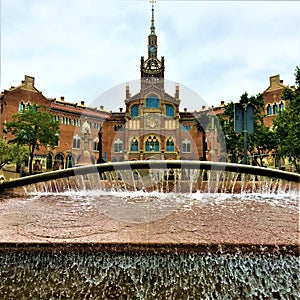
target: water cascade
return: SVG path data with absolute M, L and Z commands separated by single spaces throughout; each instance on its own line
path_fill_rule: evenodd
M 37 253 L 26 252 L 9 255 L 1 254 L 0 283 L 1 299 L 137 299 L 141 300 L 146 299 L 241 299 L 300 299 L 296 287 L 300 285 L 299 276 L 298 261 L 295 256 L 253 255 L 242 256 L 238 255 L 231 255 L 165 254 L 157 254 L 153 255 L 130 253 L 117 254 L 103 253 L 92 254 L 88 253 Z

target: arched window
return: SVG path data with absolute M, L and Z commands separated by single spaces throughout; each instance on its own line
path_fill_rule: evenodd
M 173 117 L 175 116 L 175 111 L 174 106 L 170 105 L 171 104 L 166 104 L 166 116 Z
M 174 152 L 175 150 L 175 146 L 174 141 L 172 137 L 169 137 L 166 141 L 166 152 Z
M 185 139 L 182 143 L 182 152 L 185 153 L 190 153 L 191 151 L 191 146 L 190 141 L 186 139 L 186 141 Z
M 38 105 L 34 104 L 33 103 L 32 110 L 36 112 L 37 110 L 37 106 Z
M 146 108 L 158 108 L 160 107 L 160 103 L 159 99 L 155 96 L 151 96 L 147 98 L 146 101 Z
M 64 167 L 64 158 L 62 154 L 58 153 L 59 154 L 56 154 L 54 159 L 55 169 L 57 170 Z M 54 169 L 54 166 L 53 167 Z
M 130 110 L 130 113 L 131 117 L 135 117 L 139 116 L 139 106 L 140 105 L 136 104 L 132 106 Z
M 268 104 L 267 109 L 267 115 L 272 115 L 272 108 L 270 104 Z
M 158 139 L 154 136 L 153 137 L 149 136 L 146 141 L 145 144 L 145 151 L 148 152 L 159 152 L 159 143 Z
M 284 111 L 284 104 L 282 100 L 279 105 L 279 111 Z
M 26 108 L 27 111 L 31 110 L 31 104 L 29 103 L 27 103 Z
M 48 153 L 46 157 L 46 169 L 52 169 L 52 154 L 50 153 Z
M 275 103 L 273 106 L 273 113 L 274 115 L 278 114 L 278 105 Z
M 66 168 L 72 168 L 75 164 L 75 159 L 73 155 L 71 154 L 69 154 L 66 158 Z
M 73 149 L 80 149 L 81 147 L 81 138 L 77 135 L 73 137 L 73 143 L 72 145 Z
M 130 151 L 135 152 L 137 152 L 139 149 L 139 145 L 138 141 L 135 137 L 131 140 L 130 147 Z
M 19 112 L 24 112 L 25 108 L 25 106 L 24 102 L 21 102 L 19 105 Z
M 119 139 L 117 139 L 114 143 L 114 153 L 121 153 L 123 150 L 123 141 L 122 141 Z

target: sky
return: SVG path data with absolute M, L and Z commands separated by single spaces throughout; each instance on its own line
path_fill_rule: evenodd
M 151 4 L 148 0 L 1 0 L 1 91 L 20 84 L 26 74 L 35 77 L 35 85 L 47 98 L 58 98 L 63 95 L 66 101 L 75 102 L 85 101 L 89 106 L 103 105 L 106 110 L 115 110 L 124 104 L 126 83 L 136 82 L 140 77 L 140 56 L 147 56 L 147 41 L 151 23 Z M 165 56 L 165 77 L 168 83 L 168 93 L 174 94 L 176 84 L 180 84 L 181 94 L 181 105 L 192 111 L 201 109 L 201 105 L 216 106 L 223 102 L 237 101 L 245 91 L 252 96 L 262 92 L 269 87 L 269 77 L 278 74 L 285 84 L 290 86 L 295 84 L 295 68 L 300 65 L 300 2 L 296 1 L 187 1 L 157 0 L 155 4 L 155 25 L 158 38 L 158 57 Z

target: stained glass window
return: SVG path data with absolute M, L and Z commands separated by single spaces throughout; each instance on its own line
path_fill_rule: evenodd
M 279 110 L 282 111 L 284 110 L 284 104 L 281 100 L 281 103 L 279 105 Z
M 175 111 L 173 106 L 169 104 L 167 104 L 166 107 L 166 116 L 173 117 L 175 116 Z
M 174 142 L 172 138 L 170 137 L 169 137 L 166 142 L 166 152 L 174 152 L 175 148 Z
M 134 139 L 132 139 L 130 146 L 130 150 L 134 152 L 137 152 L 138 150 L 138 141 L 135 137 Z
M 159 142 L 155 136 L 151 137 L 152 136 L 148 137 L 148 138 L 145 143 L 145 150 L 148 152 L 159 152 Z
M 146 101 L 146 108 L 158 108 L 160 107 L 160 103 L 159 99 L 155 96 L 151 96 L 147 98 Z
M 137 103 L 135 106 L 134 104 L 131 108 L 130 113 L 131 117 L 135 117 L 139 116 L 139 106 Z
M 274 116 L 276 114 L 278 114 L 278 105 L 275 103 L 273 106 L 273 112 Z

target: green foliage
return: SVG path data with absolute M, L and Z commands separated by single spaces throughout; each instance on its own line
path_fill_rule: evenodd
M 12 143 L 8 143 L 4 140 L 0 140 L 0 169 L 2 169 L 4 165 L 12 163 L 20 163 L 27 157 L 28 157 L 29 152 L 27 147 L 16 145 L 18 144 Z
M 296 169 L 299 174 L 300 172 L 300 70 L 297 66 L 295 75 L 296 79 L 296 89 L 294 90 L 287 88 L 283 91 L 282 98 L 284 100 L 289 100 L 284 111 L 280 111 L 278 115 L 273 121 L 276 137 L 278 141 L 278 145 L 277 154 L 280 157 L 287 157 Z
M 235 103 L 231 102 L 229 104 L 225 105 L 224 109 L 224 113 L 217 118 L 219 118 L 219 122 L 222 128 L 224 133 L 226 146 L 227 150 L 227 154 L 231 161 L 231 162 L 235 163 L 238 162 L 238 158 L 243 152 L 242 153 L 243 145 L 242 135 L 234 132 L 234 104 Z
M 54 147 L 57 141 L 57 134 L 59 134 L 59 124 L 45 107 L 34 106 L 30 109 L 28 109 L 21 113 L 11 116 L 13 117 L 13 121 L 9 123 L 5 124 L 7 131 L 12 133 L 14 136 L 13 142 L 19 145 L 27 145 L 29 149 L 30 160 L 29 161 L 29 172 L 32 173 L 32 164 L 35 151 L 40 149 L 41 145 L 45 147 L 49 146 Z
M 248 146 L 248 152 L 254 159 L 254 163 L 261 165 L 263 164 L 263 156 L 271 151 L 275 145 L 274 134 L 272 130 L 264 125 L 263 121 L 264 115 L 264 102 L 263 95 L 261 94 L 249 97 L 247 93 L 244 93 L 240 98 L 240 102 L 241 104 L 245 103 L 252 104 L 254 108 L 254 134 L 247 134 Z M 240 161 L 244 154 L 244 133 L 236 133 L 234 130 L 234 103 L 231 102 L 225 106 L 224 114 L 219 117 L 220 126 L 222 126 L 226 142 L 227 154 L 230 160 L 235 163 Z

